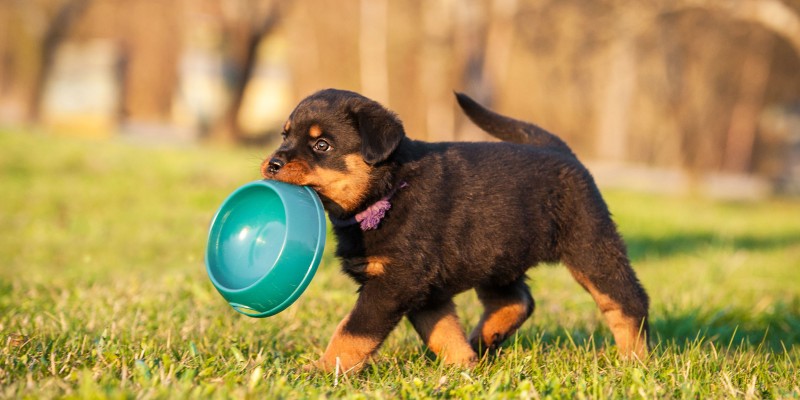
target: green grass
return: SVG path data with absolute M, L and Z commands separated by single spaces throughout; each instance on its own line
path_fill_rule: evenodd
M 203 258 L 207 225 L 218 204 L 236 187 L 258 177 L 258 164 L 267 151 L 202 148 L 151 148 L 111 142 L 76 141 L 51 136 L 0 132 L 0 398 L 342 398 L 595 398 L 644 397 L 649 398 L 800 397 L 800 210 L 800 201 L 779 200 L 756 203 L 729 203 L 611 191 L 605 196 L 629 245 L 635 268 L 651 296 L 655 350 L 644 362 L 621 362 L 611 344 L 610 335 L 590 297 L 573 282 L 565 268 L 546 266 L 529 271 L 530 283 L 538 305 L 533 317 L 494 359 L 483 360 L 473 371 L 446 367 L 431 358 L 405 320 L 387 340 L 376 363 L 357 376 L 309 375 L 301 367 L 319 356 L 338 321 L 355 301 L 355 285 L 340 273 L 335 259 L 328 254 L 306 293 L 289 309 L 269 319 L 251 319 L 235 313 L 214 290 L 205 273 Z M 473 327 L 481 311 L 473 293 L 457 297 L 464 324 Z

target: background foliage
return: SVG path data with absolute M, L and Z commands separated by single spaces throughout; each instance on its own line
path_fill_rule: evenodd
M 109 136 L 119 132 L 165 140 L 264 141 L 275 135 L 296 101 L 323 87 L 357 90 L 400 113 L 411 136 L 433 140 L 470 140 L 487 138 L 464 121 L 453 104 L 452 90 L 464 91 L 504 113 L 535 122 L 561 135 L 585 159 L 691 170 L 695 172 L 755 173 L 772 180 L 785 179 L 787 165 L 797 165 L 800 130 L 800 2 L 793 0 L 704 1 L 550 0 L 343 0 L 187 0 L 165 1 L 91 0 L 7 0 L 0 3 L 0 124 L 38 123 L 77 135 Z

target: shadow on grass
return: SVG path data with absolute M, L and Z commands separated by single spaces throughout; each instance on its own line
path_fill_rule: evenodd
M 666 236 L 626 235 L 625 240 L 627 244 L 629 255 L 632 261 L 638 261 L 646 258 L 653 259 L 667 258 L 684 254 L 692 254 L 708 248 L 730 248 L 751 251 L 765 251 L 784 248 L 794 245 L 800 244 L 800 232 L 789 232 L 771 235 L 746 235 L 728 236 L 723 233 L 710 231 L 708 232 L 688 232 Z
M 685 313 L 657 316 L 651 319 L 651 345 L 658 347 L 666 347 L 675 348 L 682 351 L 703 344 L 712 343 L 716 348 L 750 346 L 761 346 L 765 351 L 782 352 L 800 344 L 800 298 L 790 303 L 778 303 L 768 312 L 753 315 L 742 309 L 726 309 L 713 311 L 693 310 Z M 601 348 L 608 343 L 613 343 L 613 335 L 604 325 L 593 330 L 580 328 L 568 330 L 554 328 L 539 332 L 535 326 L 521 331 L 517 345 L 527 349 L 540 344 L 551 346 L 571 346 L 571 343 L 580 348 L 592 347 Z M 503 347 L 511 346 L 513 341 L 509 340 Z
M 780 302 L 775 304 L 769 311 L 755 314 L 745 309 L 724 309 L 713 311 L 694 310 L 690 312 L 660 316 L 651 322 L 651 329 L 656 340 L 682 347 L 688 346 L 701 337 L 706 342 L 711 342 L 716 345 L 735 346 L 745 343 L 753 345 L 762 345 L 767 349 L 780 352 L 784 347 L 788 349 L 800 343 L 800 298 L 789 304 Z

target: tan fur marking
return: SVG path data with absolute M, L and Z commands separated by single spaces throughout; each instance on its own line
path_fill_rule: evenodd
M 591 294 L 605 318 L 608 325 L 611 330 L 620 353 L 622 355 L 626 357 L 635 356 L 642 359 L 646 356 L 648 351 L 646 338 L 640 334 L 641 326 L 641 322 L 635 318 L 624 314 L 621 305 L 606 294 L 598 290 L 587 277 L 571 268 L 569 269 L 575 279 Z
M 389 257 L 373 256 L 371 257 L 359 257 L 342 260 L 342 266 L 346 269 L 358 273 L 363 273 L 370 277 L 377 277 L 382 275 L 386 272 L 386 268 L 390 263 Z
M 430 350 L 446 364 L 466 366 L 471 366 L 475 364 L 477 356 L 467 341 L 463 330 L 459 322 L 454 306 L 450 303 L 447 307 L 435 310 L 415 313 L 412 318 L 412 323 L 419 334 Z
M 287 120 L 283 128 L 284 133 L 285 132 L 288 132 L 291 128 L 291 120 Z
M 388 258 L 384 257 L 367 257 L 367 263 L 365 269 L 366 274 L 374 277 L 383 275 L 385 272 L 385 268 L 389 262 Z
M 487 348 L 499 344 L 494 342 L 503 340 L 523 323 L 527 317 L 527 304 L 521 303 L 509 303 L 501 305 L 497 304 L 485 304 L 486 309 L 478 325 L 472 335 L 474 337 L 480 335 L 482 342 Z
M 354 211 L 360 204 L 363 200 L 369 187 L 369 175 L 372 168 L 364 162 L 360 155 L 354 154 L 345 156 L 346 172 L 322 168 L 314 168 L 312 174 L 313 176 L 311 185 L 320 193 L 329 199 L 336 203 L 346 211 Z
M 311 171 L 307 163 L 303 161 L 292 161 L 286 164 L 273 176 L 267 172 L 269 160 L 265 160 L 262 164 L 261 169 L 262 175 L 266 178 L 270 179 L 271 178 L 279 181 L 297 185 L 308 185 L 313 183 L 313 177 L 310 173 Z
M 310 137 L 315 138 L 317 138 L 321 136 L 323 132 L 320 126 L 316 124 L 315 124 L 310 127 L 308 132 Z
M 340 322 L 323 355 L 315 364 L 316 367 L 325 371 L 332 372 L 336 369 L 337 359 L 339 359 L 339 369 L 340 373 L 360 370 L 379 346 L 380 342 L 372 338 L 353 335 L 344 332 L 344 327 L 350 319 L 349 315 Z

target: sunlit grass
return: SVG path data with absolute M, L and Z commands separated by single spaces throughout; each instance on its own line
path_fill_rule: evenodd
M 785 200 L 751 203 L 720 203 L 707 200 L 609 192 L 605 195 L 627 242 L 636 269 L 652 298 L 653 356 L 642 362 L 621 362 L 610 342 L 610 335 L 590 297 L 559 266 L 543 266 L 528 273 L 538 310 L 495 359 L 483 360 L 475 370 L 446 369 L 427 354 L 407 322 L 403 322 L 386 342 L 376 363 L 358 376 L 309 375 L 300 368 L 320 354 L 334 328 L 355 301 L 355 285 L 340 273 L 336 261 L 328 254 L 306 293 L 288 310 L 268 319 L 251 319 L 234 313 L 215 291 L 206 277 L 203 261 L 207 225 L 218 204 L 237 186 L 258 178 L 258 166 L 266 150 L 217 150 L 201 147 L 138 147 L 112 142 L 86 141 L 4 132 L 0 134 L 0 397 L 304 398 L 333 397 L 397 398 L 438 397 L 488 398 L 603 397 L 691 398 L 799 397 L 800 329 L 800 202 Z M 464 324 L 474 326 L 480 311 L 473 293 L 457 298 Z

